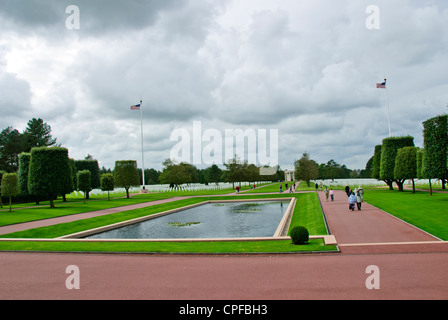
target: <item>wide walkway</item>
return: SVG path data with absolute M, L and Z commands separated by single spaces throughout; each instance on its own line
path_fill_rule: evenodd
M 355 211 L 349 211 L 348 198 L 344 191 L 335 190 L 334 201 L 330 199 L 326 200 L 323 192 L 318 192 L 322 207 L 325 213 L 331 233 L 335 236 L 339 246 L 343 253 L 355 253 L 402 252 L 428 252 L 448 251 L 448 244 L 433 236 L 363 201 L 360 212 L 355 205 Z
M 197 255 L 82 254 L 78 253 L 0 253 L 0 299 L 142 299 L 165 300 L 276 300 L 333 299 L 448 299 L 448 276 L 445 269 L 448 264 L 448 243 L 439 240 L 365 203 L 361 211 L 348 211 L 347 196 L 342 192 L 336 192 L 335 202 L 326 202 L 323 193 L 319 192 L 331 232 L 338 242 L 341 252 L 324 254 L 230 255 L 209 256 Z M 67 289 L 66 282 L 70 275 L 66 273 L 66 268 L 72 265 L 79 267 L 80 289 Z M 367 289 L 366 282 L 370 275 L 367 271 L 370 265 L 378 268 L 378 289 Z M 160 310 L 154 311 L 177 313 L 178 309 Z

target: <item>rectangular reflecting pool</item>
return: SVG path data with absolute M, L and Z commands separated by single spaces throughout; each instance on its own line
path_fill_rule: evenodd
M 251 201 L 249 202 L 229 202 L 209 203 L 151 219 L 99 233 L 84 237 L 84 239 L 177 239 L 200 238 L 229 238 L 252 237 L 272 237 L 284 215 L 289 205 L 289 201 Z

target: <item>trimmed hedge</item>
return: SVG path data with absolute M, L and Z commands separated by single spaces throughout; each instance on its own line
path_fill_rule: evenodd
M 414 138 L 411 136 L 405 136 L 403 137 L 391 137 L 383 139 L 381 151 L 380 175 L 380 179 L 384 181 L 388 184 L 390 189 L 393 189 L 392 183 L 394 180 L 402 191 L 402 184 L 404 180 L 395 180 L 395 163 L 397 155 L 398 150 L 401 148 L 414 146 Z
M 308 243 L 309 239 L 309 233 L 307 229 L 305 227 L 301 226 L 296 226 L 291 230 L 290 234 L 293 244 L 297 245 L 300 244 L 304 244 Z
M 447 165 L 448 157 L 448 115 L 444 115 L 431 118 L 423 122 L 424 132 L 424 148 L 426 151 L 427 162 L 426 171 L 427 178 L 431 178 L 448 179 L 448 169 Z
M 50 205 L 53 209 L 54 205 L 53 199 L 57 197 L 58 194 L 62 194 L 72 186 L 72 168 L 71 168 L 68 156 L 68 151 L 66 148 L 58 147 L 40 147 L 31 149 L 31 156 L 28 177 L 28 191 L 32 194 L 50 198 Z

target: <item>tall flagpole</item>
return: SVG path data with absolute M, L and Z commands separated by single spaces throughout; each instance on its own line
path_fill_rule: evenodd
M 388 97 L 388 91 L 387 87 L 388 87 L 386 82 L 387 80 L 385 77 L 384 81 L 385 81 L 386 97 L 386 101 L 388 113 L 388 121 L 389 133 L 389 137 L 391 137 L 391 130 L 390 117 L 390 113 Z
M 141 125 L 141 138 L 142 156 L 142 185 L 144 190 L 145 188 L 145 182 L 144 167 L 145 169 L 144 160 L 144 151 L 143 132 L 142 107 L 142 100 L 140 100 L 140 107 Z

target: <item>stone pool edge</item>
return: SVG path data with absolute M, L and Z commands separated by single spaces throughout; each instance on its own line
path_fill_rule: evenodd
M 100 227 L 66 235 L 54 239 L 57 240 L 61 240 L 74 239 L 80 241 L 97 241 L 100 239 L 78 239 L 95 234 L 111 230 L 133 224 L 153 219 L 170 214 L 207 204 L 214 203 L 250 202 L 260 202 L 261 199 L 232 199 L 230 200 L 208 200 L 198 203 L 177 208 L 149 215 L 120 222 Z M 288 219 L 293 213 L 296 199 L 294 196 L 290 198 L 275 198 L 263 199 L 262 201 L 283 201 L 285 202 L 289 200 L 289 205 L 285 212 L 285 213 L 273 237 L 245 238 L 227 238 L 230 239 L 269 239 L 278 238 L 285 227 L 285 225 L 288 221 Z M 102 239 L 106 241 L 117 241 L 121 240 L 134 241 L 149 241 L 153 242 L 158 241 L 168 241 L 172 242 L 179 241 L 197 241 L 205 239 L 201 238 L 196 239 L 192 238 L 193 239 Z M 216 241 L 223 241 L 224 238 L 216 238 Z M 280 229 L 281 223 L 284 226 Z M 291 206 L 292 202 L 294 205 Z

